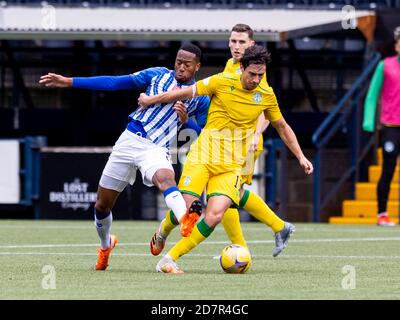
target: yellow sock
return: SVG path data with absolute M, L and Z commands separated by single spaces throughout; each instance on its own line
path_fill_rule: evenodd
M 248 190 L 245 190 L 244 194 L 240 201 L 239 206 L 246 210 L 248 212 L 254 217 L 261 222 L 271 227 L 274 232 L 278 232 L 282 230 L 284 226 L 284 221 L 277 216 L 268 206 L 263 200 L 262 198 L 255 193 Z
M 173 248 L 171 248 L 167 255 L 168 255 L 175 261 L 185 254 L 189 252 L 203 241 L 212 233 L 214 229 L 210 227 L 205 223 L 204 219 L 196 224 L 190 236 L 182 238 L 179 242 L 175 244 Z
M 248 246 L 244 238 L 244 237 L 240 223 L 240 218 L 238 210 L 230 208 L 226 210 L 222 219 L 222 223 L 226 233 L 227 233 L 228 237 L 233 244 L 238 244 L 248 248 Z
M 168 210 L 164 221 L 161 226 L 161 232 L 164 237 L 167 237 L 173 229 L 177 226 L 178 226 L 178 221 L 177 223 L 176 219 L 171 210 Z

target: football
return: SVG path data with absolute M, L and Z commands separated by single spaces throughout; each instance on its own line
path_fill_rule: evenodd
M 223 270 L 227 273 L 235 273 L 233 274 L 245 273 L 250 268 L 252 261 L 250 251 L 246 248 L 240 245 L 232 244 L 225 247 L 222 251 L 220 257 L 220 264 Z

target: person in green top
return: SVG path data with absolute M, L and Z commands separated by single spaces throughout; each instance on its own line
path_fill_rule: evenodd
M 377 187 L 378 211 L 377 224 L 381 226 L 392 226 L 395 224 L 389 218 L 387 207 L 388 197 L 391 183 L 396 165 L 397 158 L 400 153 L 400 26 L 394 30 L 395 46 L 396 55 L 386 58 L 379 63 L 372 78 L 365 102 L 364 107 L 363 129 L 368 132 L 373 132 L 375 129 L 375 120 L 376 108 L 379 96 L 381 96 L 381 113 L 380 117 L 381 131 L 381 137 L 383 149 L 383 159 L 382 172 Z

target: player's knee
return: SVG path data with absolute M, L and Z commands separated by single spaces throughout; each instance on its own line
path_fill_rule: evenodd
M 221 223 L 223 215 L 223 212 L 221 211 L 211 210 L 206 213 L 206 222 L 208 226 L 213 227 L 214 227 L 220 223 Z
M 107 212 L 111 211 L 111 205 L 103 201 L 100 201 L 99 198 L 96 202 L 94 208 L 95 206 L 96 211 L 104 213 Z
M 164 191 L 171 187 L 176 186 L 175 177 L 171 176 L 165 176 L 157 178 L 155 185 L 162 191 Z

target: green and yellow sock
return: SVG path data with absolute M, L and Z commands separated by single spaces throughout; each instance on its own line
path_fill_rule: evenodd
M 176 218 L 173 213 L 172 210 L 168 210 L 164 221 L 161 226 L 161 232 L 164 237 L 167 237 L 174 228 L 179 224 L 176 219 Z
M 196 224 L 190 236 L 188 237 L 184 237 L 177 243 L 171 248 L 167 255 L 171 257 L 175 261 L 179 259 L 183 255 L 187 253 L 197 246 L 209 236 L 213 232 L 214 228 L 209 227 L 205 222 L 203 218 L 201 221 Z
M 261 222 L 271 227 L 274 232 L 278 232 L 282 230 L 284 226 L 284 221 L 277 216 L 268 206 L 263 200 L 262 198 L 255 193 L 246 189 L 240 201 L 239 206 L 244 209 L 248 212 L 254 217 Z
M 222 219 L 222 223 L 226 233 L 227 233 L 228 237 L 233 244 L 238 244 L 248 248 L 248 246 L 244 238 L 244 237 L 240 223 L 240 218 L 239 213 L 237 209 L 230 208 L 226 210 Z

